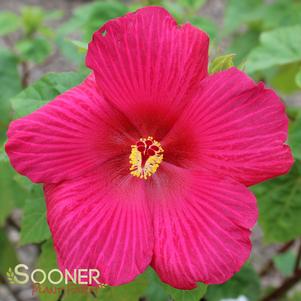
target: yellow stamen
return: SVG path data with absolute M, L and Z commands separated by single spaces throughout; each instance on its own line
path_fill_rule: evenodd
M 156 172 L 161 163 L 163 159 L 163 153 L 164 151 L 160 143 L 149 136 L 149 137 L 145 138 L 141 138 L 136 144 L 131 146 L 131 153 L 129 157 L 130 161 L 130 173 L 134 176 L 145 180 Z

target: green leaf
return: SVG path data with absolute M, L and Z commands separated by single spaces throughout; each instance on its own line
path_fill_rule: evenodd
M 6 219 L 11 213 L 13 209 L 17 207 L 21 207 L 22 203 L 25 199 L 27 195 L 27 191 L 20 186 L 15 180 L 16 173 L 11 166 L 6 155 L 2 149 L 0 155 L 0 167 L 1 165 L 0 172 L 0 227 L 4 225 Z
M 75 40 L 70 40 L 70 42 L 76 46 L 79 50 L 85 53 L 88 49 L 88 44 L 81 41 Z
M 198 301 L 205 295 L 207 288 L 206 284 L 199 283 L 197 288 L 192 290 L 179 290 L 172 287 L 162 282 L 157 275 L 153 269 L 150 268 L 143 274 L 148 276 L 149 282 L 147 289 L 144 294 L 147 298 L 148 301 L 168 301 L 171 299 L 175 301 Z
M 46 38 L 38 37 L 37 38 L 31 39 L 25 39 L 20 41 L 16 44 L 16 48 L 19 53 L 21 60 L 27 61 L 31 61 L 35 63 L 39 64 L 43 63 L 50 54 L 52 50 L 51 44 L 49 42 Z
M 190 19 L 191 24 L 201 29 L 207 33 L 210 37 L 212 39 L 216 38 L 218 34 L 218 29 L 216 24 L 212 21 L 208 19 L 197 16 L 195 16 Z
M 301 4 L 296 1 L 278 0 L 268 5 L 263 5 L 261 8 L 262 14 L 261 12 L 262 17 L 263 27 L 265 29 L 269 29 L 278 27 L 283 26 L 288 26 L 300 24 L 301 14 Z
M 296 83 L 295 79 L 299 68 L 298 64 L 294 63 L 296 64 L 291 64 L 280 66 L 272 77 L 270 81 L 273 88 L 277 89 L 276 90 L 285 94 L 291 94 L 299 90 L 299 88 Z
M 22 219 L 21 228 L 21 239 L 20 241 L 21 245 L 32 243 L 38 243 L 44 240 L 47 240 L 51 236 L 47 222 L 46 217 L 46 207 L 43 192 L 41 186 L 35 185 L 26 202 L 24 209 L 24 215 Z
M 249 301 L 257 301 L 260 295 L 260 281 L 258 275 L 250 264 L 246 264 L 234 277 L 224 284 L 220 285 L 215 285 L 209 286 L 208 291 L 206 295 L 206 299 L 210 301 L 219 301 L 223 299 L 233 299 L 237 298 L 242 295 L 247 297 Z
M 209 73 L 212 74 L 221 71 L 226 70 L 233 66 L 234 66 L 233 60 L 234 54 L 227 54 L 215 58 L 210 64 L 209 69 Z
M 240 28 L 242 24 L 247 23 L 253 22 L 257 21 L 261 19 L 261 12 L 263 5 L 262 0 L 229 0 L 225 11 L 224 28 L 223 28 L 225 33 L 228 34 Z
M 168 301 L 171 299 L 175 301 L 199 301 L 203 297 L 206 292 L 206 285 L 200 283 L 197 289 L 191 290 L 181 290 L 175 289 L 161 282 L 156 273 L 150 267 L 145 273 L 139 276 L 136 280 L 129 284 L 117 287 L 108 287 L 100 291 L 100 300 L 107 301 L 117 301 L 121 300 L 128 301 L 137 300 L 141 297 L 146 297 L 148 301 Z
M 198 286 L 196 289 L 190 290 L 178 290 L 168 286 L 165 290 L 170 297 L 175 301 L 199 301 L 205 294 L 207 290 L 207 286 L 204 284 L 198 284 Z M 154 301 L 157 301 L 155 298 Z
M 98 1 L 78 6 L 75 10 L 72 17 L 68 21 L 61 25 L 57 33 L 56 42 L 60 50 L 66 58 L 76 66 L 82 66 L 84 61 L 84 52 L 79 52 L 77 46 L 70 43 L 70 36 L 80 35 L 79 39 L 85 42 L 90 42 L 93 33 L 108 20 L 121 16 L 128 12 L 128 8 L 120 1 L 108 0 L 110 1 Z
M 60 19 L 64 16 L 64 12 L 60 10 L 54 10 L 52 11 L 47 11 L 47 13 L 45 15 L 45 19 L 48 20 L 55 20 Z
M 178 0 L 179 4 L 183 6 L 192 10 L 193 11 L 197 11 L 208 1 L 206 0 Z
M 107 287 L 99 291 L 98 295 L 100 300 L 105 301 L 117 301 L 121 300 L 126 301 L 130 301 L 135 300 L 133 301 L 138 301 L 140 297 L 144 296 L 145 291 L 149 283 L 147 275 L 142 275 L 138 276 L 134 281 L 128 284 L 119 286 L 117 287 Z
M 4 274 L 4 276 L 9 269 L 10 268 L 14 268 L 14 266 L 18 264 L 16 253 L 14 248 L 8 239 L 4 229 L 0 229 L 0 274 Z
M 86 42 L 90 41 L 92 34 L 104 23 L 111 19 L 124 15 L 128 10 L 128 9 L 124 4 L 119 1 L 105 1 L 101 2 L 99 1 L 83 5 L 77 7 L 72 17 L 66 23 L 62 25 L 59 31 L 59 34 L 65 36 L 68 34 L 76 32 L 81 32 L 83 35 L 85 43 Z
M 38 29 L 42 26 L 44 19 L 45 15 L 43 10 L 40 7 L 36 6 L 26 6 L 22 8 L 21 12 L 21 16 L 23 23 L 25 33 L 26 37 L 32 37 L 34 33 L 38 31 Z
M 15 191 L 13 183 L 13 179 L 11 177 L 12 174 L 11 169 L 8 162 L 3 162 L 1 159 L 0 180 L 0 227 L 4 225 L 7 217 L 10 215 L 15 206 Z
M 296 120 L 291 124 L 290 123 L 289 132 L 289 144 L 291 147 L 293 154 L 294 158 L 301 160 L 301 113 L 300 113 L 296 116 Z
M 49 273 L 52 269 L 58 269 L 56 255 L 54 250 L 53 243 L 51 239 L 50 239 L 42 245 L 41 252 L 40 256 L 37 263 L 37 268 L 42 269 L 45 273 Z M 47 294 L 47 293 L 43 294 L 42 291 L 39 295 L 39 298 L 43 301 L 56 301 L 60 295 L 60 293 L 59 292 L 51 294 Z M 55 285 L 51 284 L 48 280 L 40 287 L 43 288 L 50 288 L 59 287 L 62 285 Z
M 247 71 L 251 73 L 258 70 L 262 70 L 276 65 L 283 65 L 287 64 L 301 61 L 301 25 L 295 26 L 280 28 L 267 32 L 262 33 L 260 37 L 260 44 L 261 45 L 252 50 L 248 57 L 248 60 L 246 65 Z
M 238 0 L 229 0 L 226 8 L 224 26 L 225 33 L 230 33 L 235 31 L 244 32 L 244 26 L 248 32 L 248 30 L 267 31 L 279 27 L 290 26 L 300 24 L 301 14 L 301 4 L 296 1 L 278 0 L 267 3 L 261 0 L 246 0 L 242 1 Z
M 38 31 L 43 38 L 54 40 L 52 39 L 56 37 L 56 35 L 55 31 L 51 28 L 47 26 L 41 26 Z
M 240 62 L 245 61 L 245 60 L 247 56 L 254 47 L 258 46 L 259 40 L 259 34 L 261 33 L 255 30 L 250 30 L 246 32 L 245 32 L 240 35 L 235 36 L 235 38 L 232 42 L 229 48 L 230 53 L 235 53 L 235 59 L 234 57 L 235 62 L 242 63 Z
M 73 37 L 75 32 L 77 36 L 80 35 L 79 39 L 85 42 L 89 42 L 93 33 L 108 20 L 121 16 L 128 12 L 128 7 L 124 5 L 121 1 L 114 0 L 112 1 L 98 1 L 78 6 L 75 10 L 72 17 L 68 21 L 61 25 L 57 33 L 56 43 L 65 57 L 76 66 L 81 66 L 84 62 L 84 53 L 78 51 L 78 47 L 70 43 L 70 39 Z
M 5 137 L 6 137 L 5 133 L 9 122 L 12 117 L 10 101 L 10 98 L 16 95 L 21 89 L 21 83 L 17 68 L 17 61 L 16 57 L 9 52 L 0 48 L 0 92 L 1 90 L 0 97 L 0 144 Z
M 67 36 L 63 33 L 59 33 L 56 37 L 56 43 L 62 54 L 68 61 L 72 63 L 72 65 L 76 67 L 76 68 L 84 66 L 85 58 L 85 53 L 87 52 L 83 52 L 79 51 L 78 47 L 72 43 L 70 43 L 70 39 L 66 37 Z
M 15 14 L 11 12 L 6 11 L 2 11 L 0 14 L 0 36 L 4 36 L 13 32 L 19 29 L 21 25 L 20 20 L 20 18 Z
M 259 222 L 262 228 L 264 234 L 264 238 L 267 243 L 277 243 L 286 242 L 294 239 L 301 235 L 301 221 L 300 217 L 301 213 L 301 205 L 300 201 L 301 197 L 301 162 L 297 159 L 289 174 L 274 179 L 255 186 L 253 189 L 256 194 L 259 206 Z
M 58 269 L 56 254 L 54 250 L 53 242 L 51 238 L 42 245 L 41 252 L 40 256 L 37 263 L 37 268 L 42 270 L 47 274 L 53 269 Z M 55 285 L 51 283 L 47 279 L 45 283 L 44 283 L 39 287 L 42 288 L 38 291 L 39 299 L 42 301 L 54 301 L 58 300 L 58 299 L 61 294 L 62 293 L 58 290 L 61 289 L 65 289 L 65 285 L 60 283 Z M 47 293 L 47 289 L 51 290 L 52 292 L 51 294 Z
M 295 266 L 296 258 L 295 254 L 294 253 L 289 251 L 285 253 L 277 255 L 273 257 L 273 260 L 277 269 L 285 276 L 289 276 L 293 274 Z
M 162 2 L 162 6 L 169 11 L 179 24 L 181 24 L 187 21 L 187 13 L 185 9 L 178 1 L 173 1 L 165 0 Z M 195 15 L 194 13 L 192 17 L 196 16 Z M 138 7 L 134 9 L 134 10 L 138 9 Z M 140 6 L 143 7 L 143 6 L 144 5 Z
M 295 78 L 296 85 L 300 88 L 301 88 L 301 68 L 299 68 L 299 70 L 296 75 Z
M 83 5 L 77 8 L 74 13 L 74 20 L 77 20 L 78 24 L 83 27 L 78 28 L 83 31 L 83 37 L 84 41 L 90 41 L 92 35 L 95 31 L 99 29 L 100 26 L 109 20 L 123 15 L 128 11 L 127 7 L 120 1 L 115 1 L 111 0 L 113 1 L 95 2 L 89 4 Z
M 300 116 L 301 118 L 301 108 L 299 107 L 291 106 L 287 106 L 286 108 L 286 112 L 290 120 L 290 121 L 294 121 L 298 119 Z M 289 123 L 290 127 L 292 124 L 293 123 Z
M 12 104 L 14 111 L 14 118 L 19 118 L 24 116 L 30 113 L 44 105 L 55 98 L 56 96 L 73 87 L 79 84 L 83 80 L 85 75 L 81 73 L 69 72 L 62 73 L 50 73 L 44 76 L 39 80 L 24 90 L 14 98 L 12 100 Z

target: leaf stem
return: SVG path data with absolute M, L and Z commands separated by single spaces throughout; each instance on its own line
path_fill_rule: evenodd
M 298 250 L 295 266 L 295 270 L 293 271 L 297 272 L 300 266 L 301 258 L 301 239 L 300 241 L 300 245 Z
M 301 280 L 301 269 L 297 269 L 299 270 L 295 271 L 294 275 L 284 280 L 284 281 L 281 286 L 271 293 L 263 298 L 261 301 L 273 301 L 277 300 L 287 293 L 289 290 Z
M 62 301 L 65 293 L 65 292 L 64 288 L 61 292 L 61 293 L 58 298 L 57 301 Z
M 265 276 L 274 268 L 274 264 L 273 259 L 270 259 L 263 268 L 259 274 L 261 278 Z M 282 246 L 277 252 L 277 253 L 281 254 L 286 252 L 288 250 L 294 245 L 295 241 L 293 240 L 292 240 Z
M 22 72 L 21 79 L 21 83 L 23 88 L 25 88 L 29 85 L 30 77 L 30 70 L 28 64 L 28 62 L 27 61 L 23 61 L 22 63 L 21 61 L 21 74 Z

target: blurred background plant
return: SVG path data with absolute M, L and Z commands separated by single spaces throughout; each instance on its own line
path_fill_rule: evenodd
M 0 161 L 0 301 L 57 300 L 70 301 L 85 300 L 124 301 L 142 300 L 155 301 L 179 300 L 192 301 L 215 301 L 228 300 L 251 301 L 301 301 L 301 291 L 299 283 L 301 277 L 301 80 L 301 0 L 295 0 L 191 0 L 91 1 L 0 0 L 0 143 L 1 147 Z M 43 293 L 33 296 L 30 284 L 26 286 L 10 284 L 5 274 L 18 263 L 26 263 L 31 268 L 41 268 L 46 271 L 56 267 L 56 260 L 46 219 L 42 189 L 14 172 L 3 150 L 6 137 L 5 133 L 10 120 L 26 115 L 52 99 L 57 95 L 77 84 L 88 74 L 84 61 L 87 45 L 93 32 L 109 19 L 117 17 L 145 5 L 160 5 L 165 7 L 182 23 L 188 21 L 209 33 L 211 40 L 210 54 L 211 60 L 210 73 L 226 69 L 234 65 L 244 70 L 257 80 L 263 81 L 275 89 L 286 104 L 290 121 L 289 130 L 289 143 L 292 147 L 296 162 L 289 174 L 254 187 L 260 210 L 259 224 L 253 234 L 254 249 L 250 261 L 226 284 L 206 287 L 202 285 L 190 292 L 174 290 L 162 284 L 151 269 L 132 283 L 118 288 L 106 288 L 87 294 L 65 294 L 69 287 L 64 287 L 64 291 Z M 43 283 L 45 288 L 50 287 L 50 283 Z

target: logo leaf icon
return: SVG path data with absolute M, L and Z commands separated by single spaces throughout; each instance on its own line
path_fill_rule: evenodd
M 6 275 L 9 283 L 12 284 L 17 284 L 18 282 L 13 271 L 12 271 L 11 267 L 10 267 L 7 272 Z

